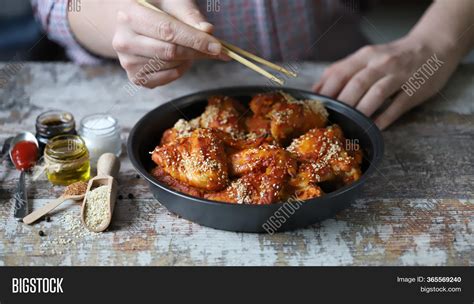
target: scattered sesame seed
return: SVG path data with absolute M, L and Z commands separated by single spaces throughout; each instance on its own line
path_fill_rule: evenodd
M 44 236 L 40 246 L 41 252 L 48 254 L 60 255 L 69 248 L 78 244 L 82 243 L 85 238 L 96 237 L 101 234 L 91 232 L 84 227 L 80 218 L 80 208 L 66 210 L 65 212 L 57 215 L 60 216 L 59 220 L 56 224 L 63 228 L 53 235 Z

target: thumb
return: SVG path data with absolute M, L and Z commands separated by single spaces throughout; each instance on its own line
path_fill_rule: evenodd
M 160 4 L 161 9 L 173 16 L 179 20 L 197 29 L 208 33 L 212 33 L 213 29 L 213 25 L 206 21 L 205 17 L 201 13 L 199 9 L 194 0 L 162 0 Z

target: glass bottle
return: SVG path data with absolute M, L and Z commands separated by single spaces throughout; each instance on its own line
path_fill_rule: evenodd
M 46 174 L 49 181 L 54 184 L 59 185 L 68 185 L 78 181 L 87 181 L 90 177 L 90 163 L 88 150 L 83 140 L 78 135 L 59 135 L 49 140 L 45 148 L 44 154 L 44 158 L 46 169 Z
M 39 145 L 39 156 L 43 155 L 44 149 L 49 140 L 56 136 L 64 134 L 69 134 L 76 135 L 75 124 L 75 120 L 72 114 L 64 111 L 53 110 L 42 113 L 38 116 L 36 120 L 36 137 L 38 141 Z
M 122 145 L 119 125 L 117 120 L 113 117 L 107 114 L 93 114 L 83 118 L 80 123 L 79 134 L 83 139 L 89 151 L 91 160 L 92 167 L 95 167 L 98 159 L 103 153 L 112 153 L 119 157 L 122 150 Z

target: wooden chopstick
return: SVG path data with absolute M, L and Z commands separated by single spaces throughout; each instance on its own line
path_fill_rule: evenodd
M 222 50 L 224 54 L 237 61 L 258 73 L 277 83 L 281 85 L 284 85 L 284 81 L 281 79 L 263 69 L 255 64 L 236 53 L 229 49 L 225 47 Z
M 227 42 L 219 40 L 223 46 L 222 51 L 224 54 L 237 61 L 258 73 L 281 85 L 285 84 L 283 80 L 270 73 L 240 55 L 245 56 L 268 67 L 283 73 L 289 76 L 296 77 L 297 75 L 293 72 L 289 71 L 286 69 L 257 56 Z M 138 3 L 143 6 L 153 10 L 164 14 L 168 14 L 153 5 L 149 3 L 145 0 L 137 0 Z M 240 53 L 241 55 L 237 54 Z
M 289 76 L 293 77 L 297 77 L 297 74 L 282 67 L 266 60 L 251 53 L 238 47 L 227 42 L 222 40 L 219 40 L 222 44 L 230 50 L 245 56 L 268 67 L 283 73 Z

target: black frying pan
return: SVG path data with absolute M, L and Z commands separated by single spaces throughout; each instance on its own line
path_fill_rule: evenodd
M 142 176 L 149 182 L 149 186 L 155 198 L 172 212 L 192 221 L 202 225 L 225 230 L 247 232 L 274 232 L 304 227 L 333 216 L 337 212 L 347 207 L 359 196 L 361 189 L 367 178 L 381 161 L 383 153 L 383 139 L 381 133 L 371 120 L 356 110 L 338 101 L 310 92 L 291 88 L 246 86 L 217 89 L 196 93 L 175 99 L 156 108 L 141 118 L 131 131 L 128 140 L 128 153 L 133 165 Z M 173 126 L 178 119 L 183 118 L 190 119 L 198 116 L 203 112 L 207 102 L 207 98 L 212 95 L 225 95 L 234 97 L 247 104 L 254 94 L 275 90 L 282 90 L 299 99 L 318 99 L 323 102 L 329 113 L 329 121 L 340 125 L 347 139 L 357 139 L 360 146 L 364 153 L 364 160 L 362 166 L 363 174 L 361 178 L 354 183 L 320 197 L 301 202 L 285 202 L 268 205 L 246 205 L 218 202 L 194 197 L 176 191 L 157 181 L 149 172 L 155 165 L 152 161 L 149 152 L 153 150 L 159 142 L 164 131 Z

